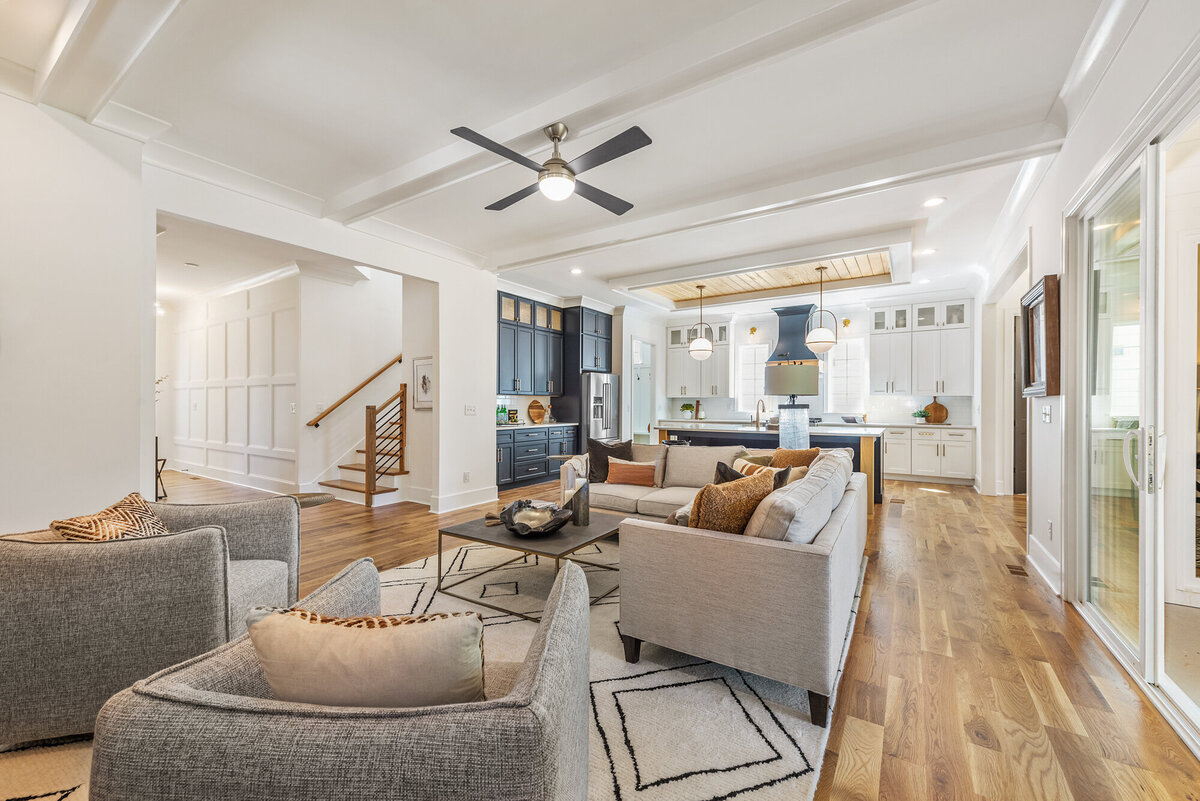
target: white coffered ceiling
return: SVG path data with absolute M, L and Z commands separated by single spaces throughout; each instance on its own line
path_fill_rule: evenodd
M 115 0 L 0 0 L 0 90 L 72 111 L 100 125 L 147 139 L 146 161 L 401 240 L 425 239 L 463 260 L 550 293 L 625 302 L 621 280 L 629 275 L 743 256 L 751 270 L 755 253 L 906 228 L 915 251 L 936 247 L 937 255 L 913 257 L 913 279 L 966 280 L 984 263 L 986 244 L 1025 160 L 1056 152 L 1070 122 L 1061 95 L 1083 44 L 1101 7 L 1121 0 L 670 0 L 593 3 L 399 0 L 254 0 L 147 0 L 131 5 Z M 535 174 L 449 135 L 450 128 L 466 125 L 541 162 L 550 152 L 539 128 L 560 119 L 572 130 L 562 149 L 568 160 L 636 123 L 654 144 L 588 173 L 589 182 L 636 205 L 619 219 L 576 196 L 556 204 L 536 194 L 499 213 L 483 207 L 533 181 Z M 932 194 L 950 199 L 936 210 L 921 205 Z

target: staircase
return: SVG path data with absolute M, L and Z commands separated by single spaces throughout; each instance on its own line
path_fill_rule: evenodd
M 362 461 L 337 465 L 342 474 L 341 478 L 318 482 L 322 486 L 363 494 L 367 507 L 373 506 L 373 499 L 379 495 L 396 492 L 395 477 L 408 475 L 405 463 L 407 384 L 401 384 L 399 391 L 382 404 L 365 406 L 365 447 L 357 449 L 357 453 L 362 455 Z M 394 364 L 402 363 L 402 354 L 397 356 L 307 424 L 318 428 L 321 420 L 378 377 Z

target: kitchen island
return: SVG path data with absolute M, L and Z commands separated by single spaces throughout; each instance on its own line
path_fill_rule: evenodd
M 875 504 L 882 503 L 882 445 L 883 427 L 827 425 L 812 425 L 810 429 L 810 444 L 815 447 L 836 448 L 850 448 L 854 453 L 854 469 L 867 475 L 869 496 Z M 779 448 L 779 431 L 746 423 L 694 421 L 690 422 L 664 421 L 652 427 L 658 431 L 659 442 L 674 438 L 696 446 L 740 444 L 750 448 Z

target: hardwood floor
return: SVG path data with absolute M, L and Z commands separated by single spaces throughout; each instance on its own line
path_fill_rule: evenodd
M 1018 543 L 1025 520 L 1024 497 L 982 497 L 969 488 L 889 481 L 868 538 L 869 563 L 854 637 L 837 697 L 817 799 L 1021 801 L 1044 798 L 1056 801 L 1200 801 L 1200 765 L 1073 609 L 1055 597 L 1035 575 L 1024 575 L 1025 556 Z M 369 509 L 337 501 L 302 512 L 302 593 L 314 588 L 354 558 L 370 554 L 383 569 L 434 553 L 438 524 L 469 519 L 518 497 L 555 498 L 556 484 L 502 492 L 500 502 L 437 517 L 414 503 Z M 210 502 L 258 497 L 264 493 L 176 473 L 166 474 L 170 502 Z

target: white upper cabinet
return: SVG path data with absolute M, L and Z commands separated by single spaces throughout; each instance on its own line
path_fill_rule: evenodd
M 914 331 L 929 330 L 937 328 L 968 328 L 971 324 L 971 300 L 956 300 L 954 301 L 942 301 L 914 304 L 912 308 L 913 317 L 912 322 Z
M 913 337 L 912 333 L 873 333 L 869 338 L 869 389 L 872 394 L 910 394 L 912 390 L 912 357 Z
M 701 398 L 732 397 L 734 389 L 732 347 L 733 331 L 731 321 L 705 322 L 712 326 L 713 354 L 703 362 L 693 359 L 687 347 L 699 334 L 698 323 L 667 328 L 667 341 L 666 388 L 668 397 Z
M 956 328 L 927 331 L 918 331 L 913 334 L 913 391 L 919 395 L 969 396 L 973 394 L 973 348 L 970 328 Z
M 871 329 L 872 333 L 881 332 L 908 331 L 912 329 L 912 307 L 907 305 L 875 308 L 870 311 Z

